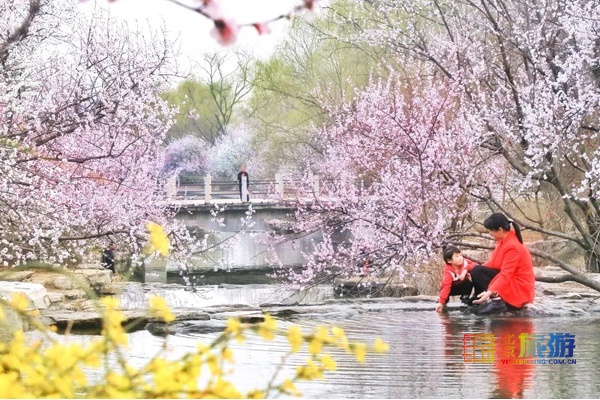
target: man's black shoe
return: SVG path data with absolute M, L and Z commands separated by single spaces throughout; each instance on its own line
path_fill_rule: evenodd
M 482 315 L 492 314 L 505 312 L 507 311 L 507 307 L 506 303 L 502 300 L 491 300 L 486 303 L 481 305 L 478 309 L 477 314 Z

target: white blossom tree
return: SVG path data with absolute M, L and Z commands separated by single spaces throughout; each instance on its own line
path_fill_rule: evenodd
M 600 21 L 600 4 L 596 1 L 577 1 L 545 0 L 533 3 L 513 0 L 475 1 L 426 0 L 391 2 L 375 0 L 367 2 L 356 2 L 353 12 L 338 14 L 340 23 L 350 23 L 360 27 L 360 35 L 348 39 L 357 43 L 366 42 L 396 56 L 396 68 L 405 72 L 413 88 L 437 87 L 439 92 L 450 84 L 454 88 L 462 113 L 478 121 L 479 129 L 461 130 L 465 144 L 479 148 L 479 161 L 486 163 L 486 173 L 466 186 L 466 202 L 486 202 L 490 209 L 504 211 L 522 226 L 547 236 L 564 239 L 578 246 L 586 253 L 588 270 L 598 271 L 600 228 L 599 178 L 600 152 L 598 114 L 599 109 Z M 585 278 L 572 266 L 549 254 L 534 251 L 570 272 L 558 280 L 574 280 L 599 289 L 598 285 Z M 550 212 L 523 209 L 524 201 L 515 198 L 523 194 L 542 197 Z M 565 215 L 569 223 L 559 229 L 551 217 L 552 213 Z M 412 187 L 421 180 L 418 174 L 406 176 L 405 186 Z M 446 239 L 460 240 L 464 232 L 447 230 Z M 429 230 L 421 239 L 435 243 L 435 230 Z M 429 223 L 448 221 L 450 214 L 441 219 L 428 219 Z M 383 106 L 372 100 L 373 114 Z M 403 233 L 404 225 L 398 222 L 394 231 Z M 396 130 L 394 140 L 401 140 L 402 130 Z M 395 104 L 394 94 L 388 94 L 390 104 Z M 452 179 L 461 179 L 455 169 Z M 402 206 L 407 196 L 395 202 Z M 420 245 L 415 242 L 413 250 L 418 252 Z M 387 207 L 396 208 L 394 202 L 389 202 Z M 500 186 L 508 187 L 508 191 L 498 190 Z M 463 245 L 473 244 L 464 239 Z
M 372 262 L 371 274 L 378 275 L 405 274 L 407 265 L 427 261 L 446 238 L 448 225 L 459 220 L 471 211 L 464 200 L 470 186 L 482 178 L 480 147 L 471 138 L 481 127 L 477 118 L 472 118 L 462 109 L 460 96 L 452 84 L 442 88 L 422 79 L 420 88 L 412 88 L 400 75 L 393 75 L 385 81 L 374 79 L 366 89 L 357 91 L 353 100 L 330 111 L 332 123 L 320 132 L 326 148 L 326 156 L 321 164 L 314 166 L 322 178 L 320 198 L 325 200 L 309 207 L 300 207 L 295 228 L 298 232 L 322 231 L 324 240 L 310 257 L 309 265 L 302 272 L 280 271 L 295 283 L 304 284 L 333 277 L 348 277 L 356 274 L 356 261 L 367 256 Z M 335 240 L 342 233 L 346 240 Z
M 162 160 L 161 142 L 170 124 L 170 110 L 158 96 L 165 81 L 163 74 L 169 71 L 170 45 L 157 37 L 128 34 L 102 15 L 84 17 L 78 14 L 77 6 L 67 2 L 44 0 L 19 0 L 1 3 L 0 8 L 0 250 L 3 265 L 18 265 L 30 259 L 59 263 L 75 262 L 95 245 L 103 245 L 112 240 L 134 253 L 139 252 L 140 239 L 145 237 L 144 225 L 149 221 L 167 224 L 168 216 L 160 171 Z
M 567 232 L 552 229 L 542 216 L 515 212 L 518 221 L 528 228 L 571 241 L 584 250 L 588 258 L 588 269 L 597 272 L 600 266 L 600 202 L 600 164 L 598 111 L 600 106 L 599 78 L 600 52 L 600 4 L 596 1 L 571 1 L 547 0 L 533 4 L 518 1 L 466 2 L 425 2 L 418 6 L 408 5 L 412 29 L 403 29 L 398 25 L 381 36 L 384 30 L 372 29 L 372 38 L 384 39 L 400 53 L 410 52 L 414 56 L 438 65 L 438 70 L 455 81 L 461 82 L 474 114 L 480 115 L 487 127 L 481 135 L 484 145 L 505 159 L 520 188 L 534 191 L 542 189 L 560 203 L 570 222 Z M 419 40 L 416 32 L 424 32 L 415 25 L 417 15 L 430 16 L 437 33 Z M 486 200 L 499 209 L 506 209 L 497 198 L 487 195 Z M 385 11 L 388 7 L 382 2 L 375 2 L 377 12 Z M 573 273 L 572 269 L 563 263 L 562 267 Z
M 201 175 L 207 173 L 207 145 L 203 139 L 192 136 L 186 136 L 172 141 L 167 145 L 165 152 L 165 159 L 164 172 L 170 174 L 196 174 Z
M 253 142 L 254 136 L 250 127 L 242 125 L 236 125 L 228 128 L 224 135 L 220 137 L 213 147 L 208 151 L 207 157 L 210 173 L 218 177 L 228 177 L 233 179 L 237 177 L 237 173 L 241 166 L 246 166 L 253 178 L 263 177 L 263 171 L 261 159 L 263 155 L 260 148 L 256 147 Z

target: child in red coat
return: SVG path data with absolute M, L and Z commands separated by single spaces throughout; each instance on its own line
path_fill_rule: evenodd
M 450 245 L 443 248 L 443 257 L 445 264 L 442 281 L 440 287 L 440 292 L 439 301 L 435 310 L 441 312 L 449 300 L 449 297 L 453 295 L 460 295 L 463 302 L 466 304 L 473 288 L 469 273 L 476 263 L 463 257 L 460 249 L 456 246 Z

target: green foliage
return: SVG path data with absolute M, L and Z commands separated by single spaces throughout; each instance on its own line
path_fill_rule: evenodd
M 253 93 L 250 103 L 254 127 L 257 132 L 257 140 L 263 143 L 271 155 L 271 168 L 275 170 L 283 165 L 296 164 L 301 170 L 306 167 L 305 163 L 321 151 L 320 139 L 313 134 L 319 126 L 327 122 L 327 113 L 325 107 L 332 107 L 353 96 L 355 87 L 361 88 L 366 84 L 372 71 L 380 69 L 382 59 L 375 48 L 355 45 L 349 38 L 356 33 L 353 28 L 336 23 L 338 8 L 343 9 L 348 7 L 349 1 L 341 1 L 325 12 L 323 17 L 313 21 L 295 20 L 288 38 L 283 42 L 272 57 L 267 61 L 258 63 Z
M 170 105 L 179 107 L 179 112 L 176 117 L 175 123 L 169 131 L 167 138 L 169 140 L 178 139 L 188 135 L 198 137 L 211 144 L 215 142 L 221 129 L 220 124 L 216 116 L 218 113 L 218 108 L 213 99 L 209 85 L 193 80 L 186 80 L 179 84 L 175 90 L 166 93 L 162 96 Z
M 212 146 L 225 132 L 228 126 L 234 121 L 237 111 L 242 105 L 252 88 L 253 71 L 251 58 L 247 54 L 240 52 L 231 53 L 225 52 L 206 55 L 202 63 L 198 64 L 197 68 L 200 74 L 197 78 L 189 79 L 183 82 L 174 90 L 163 95 L 170 105 L 180 107 L 175 124 L 170 130 L 168 139 L 172 140 L 186 136 L 192 136 L 200 138 Z

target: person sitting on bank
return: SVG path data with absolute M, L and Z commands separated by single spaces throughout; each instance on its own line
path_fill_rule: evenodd
M 108 269 L 114 274 L 115 272 L 115 253 L 114 255 L 115 245 L 111 242 L 108 247 L 103 250 L 101 264 L 103 268 Z
M 452 245 L 448 245 L 443 248 L 443 258 L 445 263 L 442 281 L 440 287 L 439 301 L 436 307 L 436 312 L 441 312 L 449 301 L 449 297 L 459 295 L 462 302 L 467 303 L 473 287 L 469 273 L 477 263 L 463 257 L 459 247 Z
M 476 266 L 470 271 L 477 299 L 473 301 L 473 305 L 484 304 L 478 309 L 478 314 L 488 314 L 506 311 L 509 306 L 515 310 L 533 301 L 535 294 L 535 277 L 530 252 L 524 244 L 518 224 L 511 220 L 501 213 L 494 213 L 484 221 L 484 226 L 496 241 L 496 246 L 489 261 L 482 266 Z

